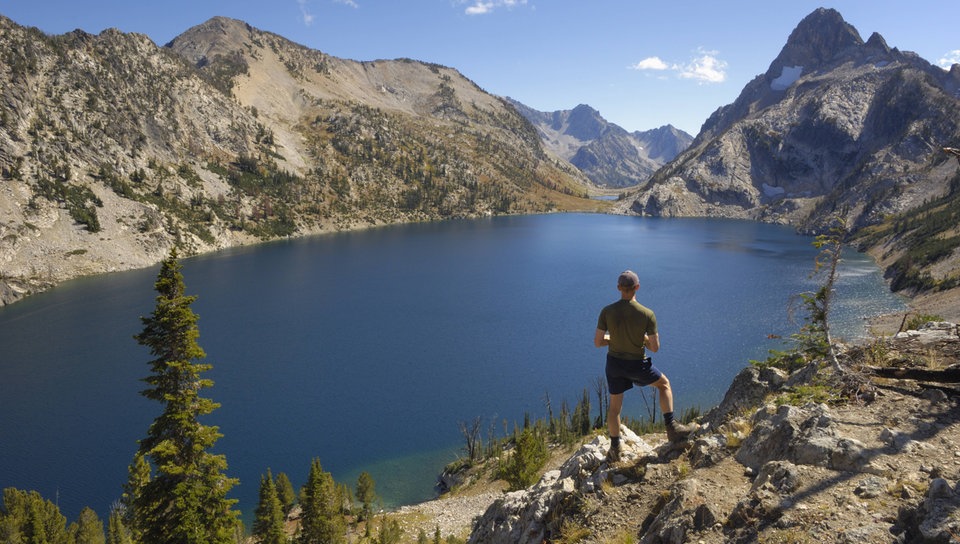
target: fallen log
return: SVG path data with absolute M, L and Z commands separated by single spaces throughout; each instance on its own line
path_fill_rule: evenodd
M 862 367 L 863 371 L 868 372 L 879 377 L 897 379 L 904 379 L 942 383 L 960 383 L 960 367 L 955 365 L 944 369 L 936 370 L 916 368 L 880 367 L 866 366 Z

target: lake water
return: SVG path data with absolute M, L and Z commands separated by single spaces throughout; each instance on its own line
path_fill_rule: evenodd
M 353 488 L 360 471 L 371 472 L 385 507 L 431 499 L 436 476 L 463 446 L 457 424 L 480 416 L 487 422 L 521 422 L 526 411 L 537 418 L 545 414 L 544 399 L 573 402 L 603 374 L 603 352 L 591 346 L 598 311 L 617 298 L 616 277 L 624 268 L 636 269 L 641 279 L 640 301 L 657 312 L 663 349 L 653 358 L 674 384 L 677 409 L 716 405 L 739 369 L 783 345 L 767 335 L 788 336 L 800 326 L 787 319 L 790 295 L 817 287 L 808 276 L 816 250 L 788 228 L 738 221 L 565 214 L 441 222 L 322 236 L 225 251 L 182 261 L 187 293 L 199 296 L 192 309 L 199 315 L 200 338 L 215 386 L 204 393 L 223 406 L 206 419 L 224 433 L 215 450 L 228 456 L 228 474 L 242 481 L 232 494 L 246 513 L 255 508 L 259 478 L 268 469 L 286 473 L 299 489 L 315 456 L 335 478 Z M 128 463 L 161 406 L 140 397 L 150 355 L 132 339 L 153 307 L 156 268 L 80 279 L 0 310 L 0 486 L 39 491 L 73 520 L 83 506 L 92 506 L 104 520 L 122 490 Z M 848 251 L 838 286 L 834 333 L 847 338 L 864 334 L 864 317 L 903 309 L 902 301 L 888 292 L 875 265 L 866 257 Z M 638 418 L 647 413 L 641 395 L 634 390 L 626 396 L 625 413 Z

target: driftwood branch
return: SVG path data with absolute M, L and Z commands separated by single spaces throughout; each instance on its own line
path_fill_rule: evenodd
M 935 370 L 915 368 L 878 367 L 866 366 L 862 369 L 878 377 L 898 379 L 904 379 L 942 383 L 960 383 L 960 367 L 952 367 L 940 370 Z

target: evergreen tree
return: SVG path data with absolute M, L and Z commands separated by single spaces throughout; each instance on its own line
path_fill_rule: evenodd
M 590 413 L 591 409 L 590 401 L 590 397 L 586 388 L 584 388 L 580 402 L 575 406 L 572 424 L 574 432 L 579 436 L 584 436 L 589 434 L 592 429 Z
M 115 512 L 118 516 L 118 521 L 122 521 L 125 530 L 129 536 L 131 541 L 140 541 L 135 528 L 145 525 L 146 521 L 139 511 L 134 508 L 134 497 L 141 496 L 151 477 L 151 468 L 141 451 L 137 451 L 128 469 L 128 480 L 124 486 L 124 490 L 119 511 Z M 120 538 L 120 532 L 116 535 Z
M 542 435 L 531 427 L 527 427 L 516 437 L 514 451 L 511 457 L 501 469 L 501 476 L 509 483 L 511 491 L 525 488 L 536 482 L 538 472 L 548 460 L 549 455 L 546 442 Z
M 832 225 L 826 234 L 817 235 L 812 245 L 820 250 L 815 259 L 811 278 L 821 277 L 823 282 L 815 292 L 799 293 L 798 297 L 807 313 L 799 332 L 791 335 L 794 345 L 794 353 L 778 354 L 767 361 L 792 371 L 809 361 L 824 358 L 828 359 L 836 371 L 842 371 L 834 350 L 830 330 L 829 321 L 835 285 L 839 277 L 839 270 L 846 232 L 846 221 L 838 214 L 832 218 Z
M 71 524 L 68 532 L 74 544 L 106 544 L 103 523 L 92 509 L 86 507 L 80 513 L 77 521 Z
M 356 493 L 357 499 L 361 502 L 362 506 L 360 517 L 361 520 L 368 520 L 372 510 L 371 506 L 376 500 L 375 483 L 373 478 L 369 473 L 364 471 L 359 475 L 356 486 Z
M 386 516 L 381 516 L 379 531 L 376 539 L 374 539 L 374 544 L 399 544 L 403 531 L 398 521 L 394 519 L 388 520 Z
M 132 544 L 133 542 L 129 531 L 125 526 L 123 522 L 123 517 L 120 510 L 115 509 L 111 513 L 108 519 L 107 544 Z
M 280 501 L 285 515 L 289 514 L 295 503 L 296 499 L 296 495 L 292 484 L 288 477 L 284 472 L 281 472 L 277 475 L 275 484 L 276 486 L 278 497 Z
M 238 481 L 224 475 L 227 465 L 225 456 L 213 454 L 209 451 L 221 435 L 216 427 L 201 424 L 198 419 L 212 412 L 220 405 L 199 395 L 200 390 L 212 386 L 212 381 L 201 377 L 212 365 L 197 363 L 206 355 L 198 344 L 197 317 L 190 308 L 196 297 L 186 295 L 176 251 L 172 250 L 169 257 L 163 262 L 155 287 L 158 294 L 152 316 L 141 318 L 145 329 L 134 339 L 148 348 L 154 358 L 150 363 L 152 374 L 143 380 L 150 386 L 141 395 L 163 404 L 163 412 L 150 426 L 146 437 L 141 440 L 127 487 L 127 504 L 135 540 L 144 544 L 213 544 L 233 542 L 236 537 L 238 513 L 232 509 L 236 501 L 225 496 Z
M 319 459 L 313 459 L 308 479 L 302 490 L 301 497 L 302 514 L 299 544 L 340 544 L 346 542 L 346 524 L 341 513 L 342 500 L 331 474 L 323 470 Z
M 42 498 L 36 491 L 23 491 L 13 488 L 5 488 L 3 492 L 3 504 L 0 510 L 0 542 L 23 544 L 69 544 L 66 520 L 55 504 Z
M 269 468 L 266 475 L 261 476 L 258 505 L 255 512 L 255 518 L 252 528 L 253 536 L 258 538 L 262 544 L 284 544 L 288 541 L 284 531 L 284 516 L 281 503 L 278 497 L 276 485 Z

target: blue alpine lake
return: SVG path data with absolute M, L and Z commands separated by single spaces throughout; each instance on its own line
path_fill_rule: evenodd
M 787 315 L 790 296 L 817 288 L 811 274 L 816 248 L 788 228 L 743 221 L 645 218 L 588 214 L 553 214 L 417 224 L 319 236 L 222 251 L 182 261 L 187 293 L 199 296 L 192 309 L 199 315 L 200 339 L 215 386 L 203 392 L 222 406 L 204 420 L 224 433 L 214 450 L 227 456 L 228 474 L 241 480 L 232 493 L 245 513 L 255 508 L 260 474 L 286 472 L 297 489 L 305 480 L 313 457 L 352 489 L 361 470 L 370 472 L 386 508 L 433 498 L 435 479 L 444 465 L 456 459 L 464 442 L 457 425 L 480 417 L 501 436 L 505 425 L 546 414 L 545 400 L 575 404 L 586 387 L 595 405 L 594 381 L 603 375 L 604 353 L 591 345 L 599 309 L 617 298 L 616 278 L 623 269 L 637 270 L 642 283 L 638 299 L 657 313 L 662 348 L 653 361 L 672 379 L 677 409 L 715 406 L 739 369 L 786 345 L 769 335 L 789 336 L 801 326 Z M 88 505 L 104 520 L 121 493 L 137 443 L 162 408 L 140 396 L 150 354 L 132 339 L 153 308 L 157 267 L 75 280 L 0 310 L 0 486 L 39 491 L 72 521 Z M 904 310 L 903 301 L 889 292 L 873 260 L 848 250 L 844 258 L 833 315 L 834 336 L 849 338 L 865 335 L 865 317 Z M 626 395 L 625 414 L 641 419 L 654 395 L 633 390 Z

